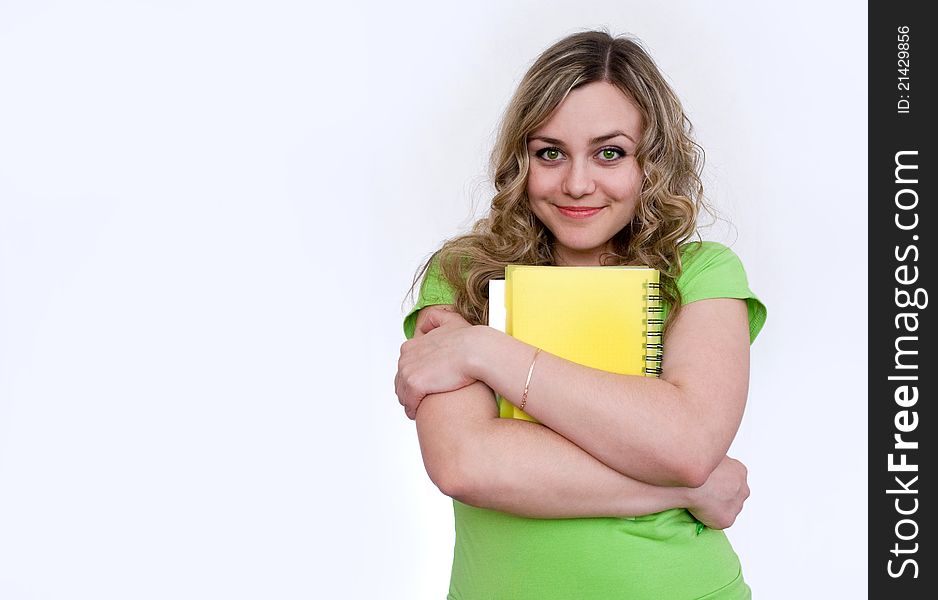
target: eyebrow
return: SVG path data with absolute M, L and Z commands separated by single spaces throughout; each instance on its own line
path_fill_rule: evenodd
M 604 135 L 596 137 L 590 140 L 589 145 L 596 145 L 618 136 L 624 136 L 634 143 L 637 143 L 635 139 L 623 132 L 617 130 L 617 131 Z M 529 139 L 532 140 L 539 140 L 549 144 L 563 146 L 564 144 L 562 141 L 557 139 L 543 136 L 534 136 Z

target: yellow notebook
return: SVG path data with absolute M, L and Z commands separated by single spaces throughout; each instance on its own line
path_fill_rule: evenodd
M 661 340 L 662 312 L 658 270 L 644 267 L 568 267 L 507 265 L 502 294 L 499 283 L 490 282 L 490 326 L 498 327 L 503 317 L 505 332 L 520 340 L 577 363 L 616 373 L 658 377 L 661 371 L 662 347 Z M 499 395 L 499 416 L 538 422 Z M 504 298 L 504 312 L 499 311 L 498 298 Z

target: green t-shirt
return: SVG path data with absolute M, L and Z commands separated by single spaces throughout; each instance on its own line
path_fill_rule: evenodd
M 685 509 L 674 509 L 636 518 L 603 517 L 564 519 L 533 519 L 471 506 L 453 499 L 456 535 L 448 600 L 568 600 L 611 600 L 615 599 L 644 600 L 676 599 L 741 600 L 750 598 L 750 590 L 743 580 L 739 560 L 722 531 L 702 527 Z M 681 248 L 683 271 L 677 282 L 684 304 L 708 298 L 738 298 L 747 301 L 751 342 L 765 324 L 766 308 L 750 290 L 741 261 L 729 248 L 715 242 L 690 243 Z M 453 303 L 453 293 L 433 264 L 424 279 L 418 300 L 403 322 L 406 338 L 413 337 L 417 311 L 428 305 Z

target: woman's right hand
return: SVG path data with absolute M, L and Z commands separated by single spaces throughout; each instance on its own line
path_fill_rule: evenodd
M 725 456 L 703 485 L 697 488 L 689 488 L 689 494 L 687 510 L 698 520 L 708 527 L 714 529 L 724 529 L 730 527 L 734 522 L 750 492 L 747 482 L 747 469 L 740 461 Z
M 418 408 L 424 397 L 430 394 L 453 391 L 475 383 L 476 379 L 468 373 L 469 365 L 467 361 L 468 351 L 475 343 L 470 340 L 478 337 L 481 328 L 475 328 L 450 306 L 435 305 L 419 310 L 414 337 L 402 343 L 395 381 L 395 392 L 408 418 L 415 420 Z

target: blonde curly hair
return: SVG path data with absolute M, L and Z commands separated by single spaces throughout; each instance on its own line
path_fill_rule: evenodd
M 670 305 L 667 327 L 680 308 L 680 294 L 675 283 L 682 269 L 679 247 L 696 233 L 699 210 L 710 210 L 704 203 L 700 173 L 705 155 L 691 137 L 692 127 L 676 95 L 639 41 L 629 36 L 612 37 L 607 31 L 586 31 L 563 38 L 541 54 L 525 74 L 505 112 L 491 157 L 491 171 L 495 192 L 488 215 L 475 222 L 469 233 L 448 239 L 416 273 L 411 292 L 433 263 L 437 263 L 442 277 L 454 292 L 454 308 L 471 324 L 488 323 L 488 280 L 503 278 L 506 264 L 555 265 L 552 234 L 531 210 L 526 191 L 529 166 L 528 137 L 550 118 L 571 90 L 592 82 L 607 81 L 633 100 L 642 117 L 643 132 L 636 149 L 636 158 L 644 176 L 639 202 L 632 222 L 612 237 L 612 252 L 602 254 L 603 265 L 646 265 L 660 270 L 663 299 Z

